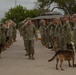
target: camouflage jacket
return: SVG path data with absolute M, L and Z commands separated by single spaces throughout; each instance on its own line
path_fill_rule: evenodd
M 35 25 L 31 24 L 32 25 L 27 25 L 22 28 L 20 28 L 24 30 L 24 39 L 27 40 L 34 40 L 34 36 L 37 40 L 38 35 L 37 37 L 37 34 L 36 30 Z

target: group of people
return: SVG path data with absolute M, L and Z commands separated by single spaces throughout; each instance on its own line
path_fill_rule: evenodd
M 76 49 L 76 14 L 74 14 L 70 17 L 66 15 L 64 17 L 60 18 L 59 17 L 54 19 L 48 19 L 40 20 L 40 30 L 41 38 L 42 38 L 41 42 L 45 47 L 49 48 L 53 48 L 54 52 L 55 51 L 60 49 L 67 50 L 67 44 L 71 44 L 69 43 L 74 42 L 75 47 Z M 59 41 L 57 42 L 59 49 L 55 49 L 54 47 L 54 43 L 55 41 Z
M 18 26 L 19 26 L 18 29 L 20 33 L 20 36 L 23 38 L 25 50 L 26 50 L 26 55 L 25 53 L 26 57 L 28 54 L 29 58 L 27 59 L 32 59 L 32 60 L 36 59 L 34 57 L 34 41 L 36 37 L 36 41 L 38 37 L 37 33 L 37 29 L 38 30 L 40 31 L 41 39 L 42 37 L 41 41 L 42 45 L 43 45 L 48 48 L 53 48 L 54 51 L 58 51 L 60 49 L 67 50 L 67 44 L 71 44 L 69 43 L 74 42 L 75 47 L 76 49 L 76 14 L 74 14 L 70 17 L 65 15 L 65 16 L 61 18 L 57 17 L 59 18 L 49 19 L 41 19 L 39 22 L 39 29 L 36 28 L 36 26 L 34 22 L 29 18 L 25 19 L 24 21 L 20 22 Z M 57 41 L 58 49 L 55 49 L 54 46 L 54 42 L 55 38 L 58 42 Z
M 6 20 L 5 22 L 0 24 L 0 59 L 1 57 L 1 52 L 5 50 L 10 47 L 12 43 L 16 41 L 16 25 L 13 21 L 9 19 L 10 20 Z
M 19 32 L 21 37 L 22 37 L 24 42 L 24 46 L 26 51 L 25 55 L 29 57 L 28 59 L 34 60 L 35 59 L 34 56 L 35 50 L 34 52 L 34 47 L 35 39 L 36 41 L 38 37 L 37 33 L 37 30 L 39 30 L 40 31 L 41 39 L 42 37 L 41 41 L 42 45 L 43 45 L 48 48 L 53 48 L 54 51 L 56 51 L 58 50 L 54 48 L 54 44 L 55 38 L 58 42 L 57 43 L 59 49 L 61 49 L 66 50 L 67 48 L 67 44 L 71 44 L 69 43 L 74 42 L 75 47 L 76 49 L 76 14 L 73 14 L 71 17 L 67 16 L 65 16 L 61 18 L 57 17 L 59 18 L 49 19 L 43 19 L 39 21 L 39 29 L 37 29 L 37 28 L 33 20 L 30 19 L 32 18 L 27 18 L 21 22 L 19 22 L 18 27 Z M 12 20 L 9 20 L 5 21 L 5 23 L 1 24 L 0 25 L 0 55 L 2 51 L 3 50 L 4 50 L 9 47 L 10 47 L 11 44 L 16 41 L 16 25 Z

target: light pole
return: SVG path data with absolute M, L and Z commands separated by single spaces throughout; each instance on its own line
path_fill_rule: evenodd
M 15 8 L 17 4 L 17 0 L 15 0 Z

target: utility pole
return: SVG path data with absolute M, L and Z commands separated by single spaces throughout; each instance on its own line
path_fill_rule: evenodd
M 17 4 L 17 0 L 15 0 L 15 8 Z

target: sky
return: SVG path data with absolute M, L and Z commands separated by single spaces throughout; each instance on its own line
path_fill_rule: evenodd
M 4 17 L 4 13 L 8 11 L 11 7 L 15 7 L 15 0 L 0 0 L 0 18 L 3 18 Z M 35 5 L 35 2 L 38 0 L 16 0 L 16 5 L 22 5 L 22 6 L 27 8 L 28 9 L 33 9 Z M 54 3 L 52 4 L 50 9 L 51 9 L 57 5 Z M 56 9 L 54 10 L 57 11 L 62 12 L 62 14 L 64 13 L 60 10 Z
M 0 17 L 1 19 L 4 15 L 4 13 L 8 11 L 8 9 L 12 8 L 10 7 L 15 7 L 15 0 L 0 0 Z M 18 5 L 22 5 L 22 6 L 27 8 L 28 9 L 33 9 L 34 7 L 34 3 L 35 5 L 36 0 L 16 0 L 16 4 Z

